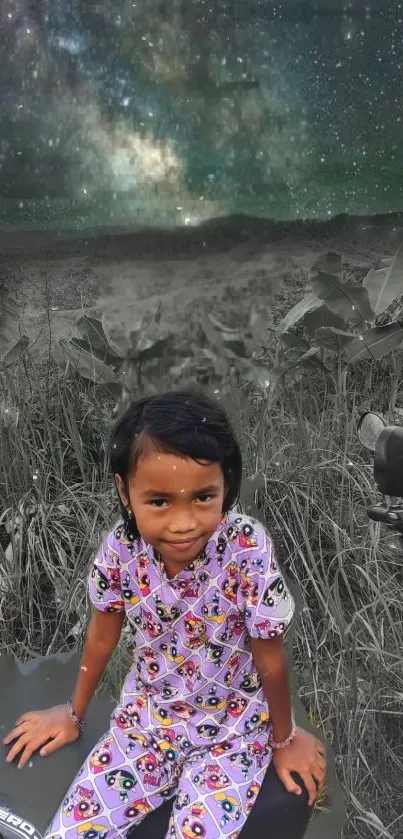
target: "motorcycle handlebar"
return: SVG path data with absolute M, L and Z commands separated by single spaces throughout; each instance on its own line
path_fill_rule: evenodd
M 382 415 L 372 412 L 365 412 L 360 418 L 358 425 L 358 435 L 362 444 L 374 454 L 373 474 L 378 491 L 387 497 L 402 499 L 398 504 L 378 504 L 367 508 L 367 514 L 371 520 L 383 523 L 403 534 L 403 430 L 401 426 L 387 425 Z

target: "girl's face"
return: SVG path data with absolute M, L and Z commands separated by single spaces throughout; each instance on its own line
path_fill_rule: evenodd
M 142 538 L 161 554 L 168 571 L 176 573 L 198 556 L 218 526 L 221 518 L 225 493 L 224 478 L 220 464 L 198 463 L 192 459 L 151 450 L 139 459 L 134 474 L 130 477 L 128 485 L 129 497 L 127 497 L 120 476 L 116 475 L 119 492 L 124 506 L 130 505 Z

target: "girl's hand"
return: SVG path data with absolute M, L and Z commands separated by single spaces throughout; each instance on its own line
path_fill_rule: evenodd
M 80 733 L 78 728 L 69 716 L 66 706 L 62 705 L 47 710 L 24 713 L 16 722 L 15 727 L 3 740 L 3 744 L 7 745 L 16 740 L 5 760 L 10 763 L 23 749 L 18 765 L 19 770 L 25 765 L 35 751 L 40 749 L 40 755 L 44 756 L 54 752 L 61 747 L 77 740 Z
M 303 790 L 293 779 L 290 773 L 297 772 L 305 783 L 309 796 L 309 806 L 312 806 L 318 794 L 323 788 L 326 775 L 326 758 L 323 744 L 313 735 L 301 728 L 297 727 L 297 732 L 292 742 L 287 746 L 281 749 L 274 749 L 272 758 L 277 774 L 287 790 L 292 793 L 301 794 Z M 318 783 L 318 789 L 315 783 L 315 778 Z

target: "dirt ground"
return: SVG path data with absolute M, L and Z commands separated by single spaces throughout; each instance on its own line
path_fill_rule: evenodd
M 275 324 L 301 297 L 308 280 L 311 266 L 321 253 L 333 251 L 342 255 L 346 281 L 359 285 L 369 269 L 379 267 L 383 258 L 392 256 L 400 242 L 402 231 L 393 215 L 380 221 L 347 219 L 305 225 L 300 222 L 285 224 L 244 218 L 210 222 L 198 228 L 170 232 L 153 230 L 130 233 L 83 234 L 81 238 L 51 237 L 34 233 L 0 233 L 0 277 L 10 289 L 17 302 L 21 329 L 35 345 L 35 355 L 39 362 L 49 352 L 49 325 L 53 339 L 73 334 L 75 321 L 85 312 L 98 316 L 107 311 L 111 318 L 128 323 L 153 302 L 162 301 L 162 325 L 183 329 L 209 311 L 233 324 L 246 318 L 252 304 L 266 307 Z

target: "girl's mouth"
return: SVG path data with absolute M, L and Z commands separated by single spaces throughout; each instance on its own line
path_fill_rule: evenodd
M 190 548 L 191 547 L 195 544 L 197 540 L 195 539 L 191 540 L 178 542 L 167 542 L 170 546 L 176 550 L 181 550 L 183 551 Z

